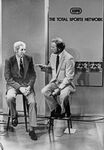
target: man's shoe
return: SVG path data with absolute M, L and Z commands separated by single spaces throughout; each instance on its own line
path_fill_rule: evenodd
M 29 131 L 29 136 L 30 136 L 32 140 L 37 140 L 37 137 L 34 131 Z
M 60 117 L 61 111 L 61 106 L 59 105 L 57 105 L 55 109 L 51 112 L 51 117 Z
M 18 124 L 18 114 L 16 114 L 16 116 L 12 118 L 12 124 L 15 128 Z
M 12 118 L 12 124 L 15 128 L 18 124 L 18 119 L 16 118 Z

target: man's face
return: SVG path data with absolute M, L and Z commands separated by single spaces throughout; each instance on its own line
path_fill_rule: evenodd
M 57 54 L 57 49 L 56 44 L 57 43 L 53 42 L 51 44 L 51 49 L 54 54 Z
M 16 55 L 19 57 L 23 57 L 26 51 L 26 47 L 24 46 L 19 46 L 21 47 L 17 50 Z

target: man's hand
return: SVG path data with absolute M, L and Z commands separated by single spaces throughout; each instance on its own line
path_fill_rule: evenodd
M 41 71 L 45 71 L 45 70 L 47 66 L 48 65 L 39 64 L 34 65 L 37 67 L 40 67 Z
M 20 89 L 19 89 L 22 94 L 26 93 L 25 92 L 25 87 L 20 87 Z
M 26 96 L 30 93 L 30 86 L 26 87 L 20 87 L 20 89 L 19 89 L 22 94 Z
M 31 87 L 29 86 L 27 87 L 26 87 L 25 91 L 26 89 L 26 96 L 31 93 L 30 92 Z
M 56 88 L 52 94 L 52 96 L 56 96 L 60 94 L 60 89 L 58 87 L 57 90 Z
M 34 65 L 37 67 L 40 67 L 41 71 L 51 73 L 52 71 L 51 67 L 47 65 L 39 64 Z

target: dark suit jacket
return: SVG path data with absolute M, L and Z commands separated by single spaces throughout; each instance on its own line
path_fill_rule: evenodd
M 18 66 L 17 60 L 15 55 L 11 57 L 10 56 L 9 60 L 6 60 L 5 63 L 5 70 L 4 75 L 7 83 L 6 86 L 7 90 L 11 88 L 12 87 L 16 89 L 16 90 L 20 90 L 18 89 L 22 86 L 30 86 L 31 88 L 32 89 L 33 89 L 36 77 L 36 73 L 34 69 L 33 61 L 32 57 L 31 57 L 27 55 L 25 55 L 23 59 L 24 67 L 24 77 L 21 77 L 20 72 Z

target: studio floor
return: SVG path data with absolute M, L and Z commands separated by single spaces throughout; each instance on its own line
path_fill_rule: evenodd
M 48 131 L 46 125 L 43 125 L 39 123 L 37 128 L 36 133 L 38 137 L 38 140 L 36 141 L 31 140 L 28 134 L 29 133 L 25 131 L 25 127 L 24 124 L 18 124 L 18 125 L 13 131 L 11 127 L 8 132 L 4 131 L 0 131 L 0 144 L 2 144 L 4 149 L 5 150 L 84 150 L 103 150 L 104 148 L 104 120 L 100 120 L 102 121 L 93 122 L 89 122 L 73 121 L 73 128 L 76 129 L 76 132 L 70 134 L 64 133 L 64 135 L 60 137 L 53 136 L 51 133 L 49 137 Z

